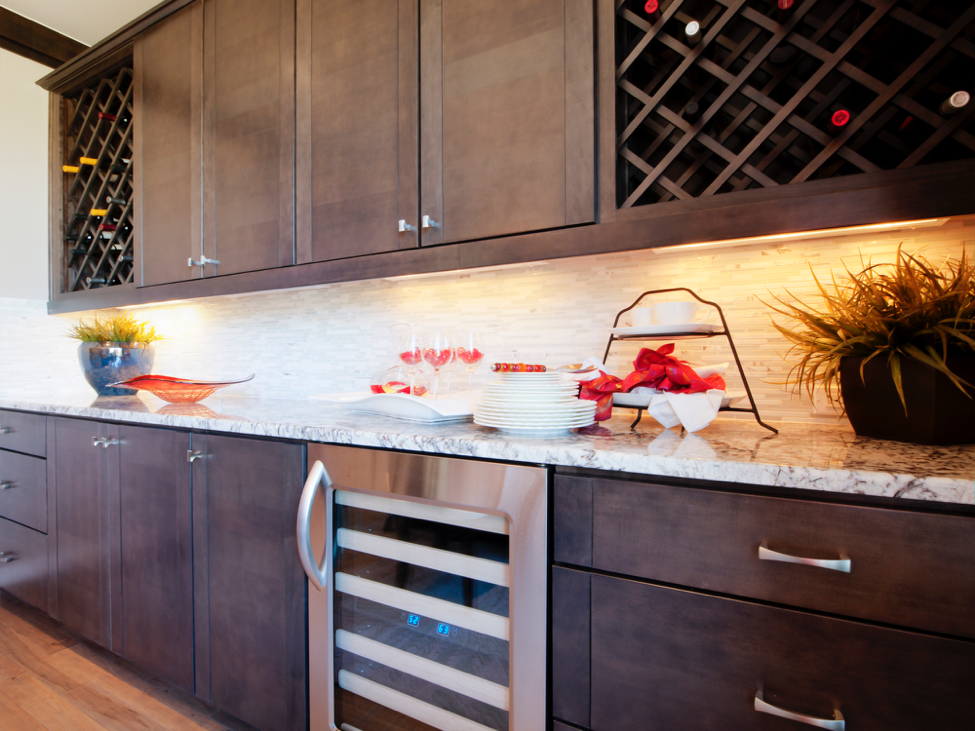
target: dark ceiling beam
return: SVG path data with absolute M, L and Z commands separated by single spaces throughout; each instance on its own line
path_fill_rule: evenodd
M 0 48 L 17 54 L 52 68 L 57 68 L 70 59 L 87 50 L 88 46 L 0 6 Z

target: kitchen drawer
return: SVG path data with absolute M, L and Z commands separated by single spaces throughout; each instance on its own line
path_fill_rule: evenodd
M 837 709 L 851 731 L 916 731 L 920 729 L 968 731 L 975 716 L 975 643 L 932 636 L 635 582 L 596 574 L 592 578 L 592 730 L 597 731 L 645 731 L 649 729 L 720 729 L 724 731 L 794 731 L 807 726 L 755 710 L 755 696 L 760 690 L 765 702 L 798 714 L 832 720 Z
M 23 600 L 45 611 L 49 611 L 48 596 L 48 539 L 46 535 L 9 520 L 0 518 L 0 578 L 0 587 Z
M 42 457 L 46 457 L 46 417 L 42 415 L 6 410 L 0 410 L 0 448 L 6 449 Z
M 0 450 L 0 517 L 12 520 L 44 533 L 47 533 L 47 462 L 43 459 L 9 451 Z
M 975 636 L 975 563 L 972 552 L 975 541 L 975 518 L 737 494 L 683 487 L 598 479 L 593 481 L 593 568 L 673 584 L 970 638 Z M 760 546 L 775 552 L 813 559 L 836 560 L 849 557 L 849 572 L 796 563 L 760 559 Z

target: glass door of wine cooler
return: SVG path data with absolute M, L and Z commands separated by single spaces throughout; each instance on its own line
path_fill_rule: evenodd
M 547 472 L 543 469 L 320 445 L 309 445 L 310 472 L 299 514 L 299 547 L 309 575 L 309 641 L 312 731 L 540 731 L 545 728 L 546 504 Z

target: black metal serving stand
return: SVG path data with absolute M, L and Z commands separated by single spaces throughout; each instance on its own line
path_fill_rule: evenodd
M 777 434 L 778 430 L 762 421 L 746 378 L 736 348 L 721 307 L 716 303 L 705 300 L 688 288 L 671 288 L 644 292 L 628 307 L 617 313 L 613 326 L 613 330 L 617 329 L 621 316 L 635 307 L 647 296 L 676 292 L 686 292 L 699 302 L 712 307 L 717 311 L 721 321 L 720 330 L 678 332 L 665 334 L 643 334 L 621 335 L 611 332 L 603 358 L 603 364 L 606 362 L 613 343 L 617 341 L 680 340 L 719 337 L 726 337 L 729 344 L 751 408 L 727 406 L 719 408 L 719 411 L 750 413 L 754 414 L 756 421 L 762 426 Z M 638 409 L 637 419 L 631 424 L 631 430 L 635 428 L 642 418 L 645 407 L 625 407 Z

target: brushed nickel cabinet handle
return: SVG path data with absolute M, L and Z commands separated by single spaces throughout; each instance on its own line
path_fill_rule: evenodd
M 92 447 L 104 446 L 106 438 L 100 437 L 92 437 Z
M 815 717 L 791 712 L 772 705 L 764 701 L 760 691 L 755 694 L 754 709 L 758 712 L 780 717 L 831 731 L 845 731 L 845 721 L 839 710 L 834 710 L 834 719 L 823 719 Z
M 400 219 L 398 222 L 398 232 L 401 233 L 416 231 L 415 227 L 407 223 L 405 219 Z
M 0 552 L 0 563 L 8 563 L 14 560 L 18 557 L 12 552 Z
M 209 258 L 202 254 L 200 261 L 194 260 L 191 256 L 188 260 L 188 267 L 195 267 L 197 266 L 202 267 L 208 264 L 218 265 L 221 263 L 217 260 Z
M 111 446 L 121 444 L 120 440 L 115 439 L 111 438 L 103 438 L 102 441 L 101 446 L 106 449 Z
M 851 558 L 841 554 L 839 559 L 815 559 L 790 555 L 770 550 L 764 543 L 759 546 L 758 553 L 759 560 L 774 561 L 807 565 L 817 567 L 848 573 L 851 571 Z
M 202 458 L 206 456 L 202 451 L 196 450 L 187 450 L 187 462 L 191 463 L 198 459 Z
M 435 228 L 439 228 L 440 224 L 436 221 L 432 219 L 429 215 L 423 215 L 421 227 L 424 229 Z
M 0 481 L 0 490 L 7 490 L 17 486 L 15 482 L 9 481 Z
M 13 432 L 13 429 L 10 427 L 0 427 L 0 435 L 5 434 L 9 434 Z

